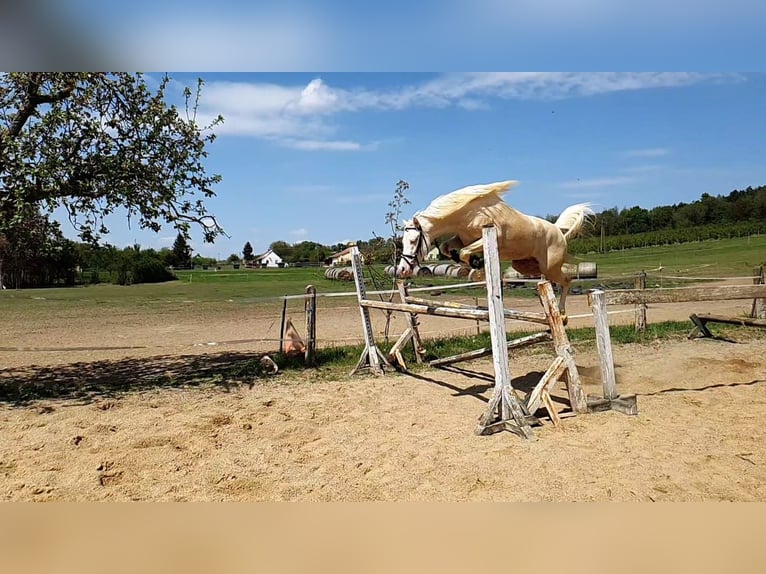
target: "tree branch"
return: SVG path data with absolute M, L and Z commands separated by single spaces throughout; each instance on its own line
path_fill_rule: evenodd
M 23 107 L 17 112 L 16 116 L 12 121 L 8 132 L 11 137 L 17 137 L 20 133 L 26 123 L 40 104 L 58 102 L 70 97 L 76 85 L 74 80 L 68 81 L 65 87 L 57 92 L 52 94 L 43 94 L 39 93 L 41 84 L 36 73 L 29 81 L 27 85 L 27 98 Z

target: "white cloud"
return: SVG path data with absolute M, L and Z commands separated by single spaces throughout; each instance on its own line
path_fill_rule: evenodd
M 731 76 L 723 74 L 660 72 L 619 72 L 597 73 L 567 72 L 499 72 L 495 73 L 454 73 L 438 75 L 429 81 L 374 90 L 363 87 L 345 88 L 331 86 L 318 76 L 306 84 L 288 85 L 257 82 L 209 82 L 204 88 L 199 120 L 203 125 L 219 114 L 224 115 L 224 123 L 215 129 L 218 133 L 263 138 L 289 148 L 307 151 L 357 151 L 375 149 L 379 142 L 365 143 L 338 137 L 338 114 L 368 111 L 398 111 L 413 108 L 437 108 L 458 107 L 470 111 L 488 109 L 492 99 L 551 100 L 648 89 L 681 87 Z M 631 157 L 657 157 L 669 152 L 665 147 L 625 151 Z
M 559 187 L 567 189 L 604 187 L 624 185 L 636 182 L 635 178 L 625 176 L 617 177 L 610 177 L 572 180 L 559 184 Z
M 623 154 L 627 157 L 636 157 L 645 158 L 660 157 L 668 155 L 671 149 L 658 147 L 659 148 L 647 148 L 630 150 L 626 150 Z
M 283 139 L 278 142 L 283 146 L 298 150 L 311 151 L 360 151 L 363 147 L 361 143 L 350 141 L 316 140 Z
M 309 231 L 305 228 L 300 228 L 289 231 L 289 235 L 295 238 L 300 239 L 304 238 L 309 235 Z
M 627 167 L 623 168 L 622 172 L 623 171 L 631 173 L 646 173 L 659 171 L 663 170 L 668 169 L 668 166 L 660 164 L 645 164 L 643 165 L 639 165 Z

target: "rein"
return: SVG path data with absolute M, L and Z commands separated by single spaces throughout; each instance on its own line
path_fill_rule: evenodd
M 401 258 L 407 263 L 412 271 L 417 266 L 419 262 L 418 260 L 424 238 L 422 229 L 415 227 L 408 227 L 403 229 L 403 231 L 414 230 L 418 231 L 418 240 L 413 254 L 406 254 L 402 253 Z

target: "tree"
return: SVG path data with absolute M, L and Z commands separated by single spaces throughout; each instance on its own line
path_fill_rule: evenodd
M 170 258 L 172 262 L 171 265 L 176 266 L 185 266 L 191 263 L 192 250 L 183 234 L 179 232 L 173 244 Z
M 249 241 L 244 244 L 242 254 L 243 252 L 243 258 L 245 262 L 249 262 L 252 261 L 253 257 L 253 249 Z
M 226 261 L 230 264 L 235 264 L 240 262 L 240 258 L 238 254 L 234 253 L 233 253 L 231 254 L 230 254 Z
M 52 209 L 63 207 L 83 241 L 94 243 L 109 231 L 102 220 L 119 206 L 127 209 L 129 222 L 135 217 L 141 228 L 159 231 L 164 223 L 170 223 L 187 237 L 191 224 L 199 224 L 208 243 L 224 231 L 207 211 L 202 198 L 214 197 L 213 187 L 222 178 L 207 173 L 203 163 L 208 154 L 206 146 L 216 138 L 210 129 L 224 120 L 220 115 L 205 127 L 197 124 L 197 113 L 203 82 L 198 80 L 196 96 L 188 88 L 184 91 L 185 113 L 166 103 L 165 97 L 170 78 L 163 77 L 156 90 L 151 90 L 141 73 L 0 73 L 0 234 L 24 216 L 23 206 Z

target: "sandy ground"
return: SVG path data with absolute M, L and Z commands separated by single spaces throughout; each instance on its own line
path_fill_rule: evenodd
M 417 375 L 394 374 L 379 378 L 358 377 L 329 380 L 325 373 L 247 381 L 233 379 L 202 387 L 176 386 L 171 382 L 252 357 L 260 344 L 253 342 L 274 319 L 240 307 L 214 317 L 140 314 L 116 317 L 94 313 L 88 317 L 30 316 L 23 321 L 5 320 L 0 381 L 5 397 L 0 407 L 0 496 L 6 500 L 531 500 L 559 501 L 766 500 L 766 444 L 761 417 L 766 413 L 766 341 L 701 340 L 666 342 L 652 346 L 627 345 L 614 347 L 619 390 L 638 397 L 638 416 L 609 412 L 566 418 L 559 430 L 547 422 L 534 430 L 538 440 L 529 443 L 507 432 L 489 436 L 474 436 L 474 427 L 492 392 L 492 362 L 483 359 L 449 370 L 430 370 Z M 732 302 L 661 305 L 649 309 L 649 321 L 686 320 L 690 312 L 744 313 L 751 302 Z M 357 308 L 319 308 L 319 337 L 344 339 L 360 332 Z M 515 388 L 527 390 L 547 367 L 551 357 L 541 350 L 511 356 Z M 600 392 L 597 355 L 583 348 L 575 353 L 587 394 Z M 423 317 L 422 331 L 476 330 L 451 320 Z M 570 315 L 587 312 L 583 297 L 570 297 Z M 508 307 L 538 309 L 535 300 L 508 301 Z M 52 392 L 51 399 L 24 401 L 42 388 Z M 612 323 L 633 321 L 632 313 L 612 315 Z

